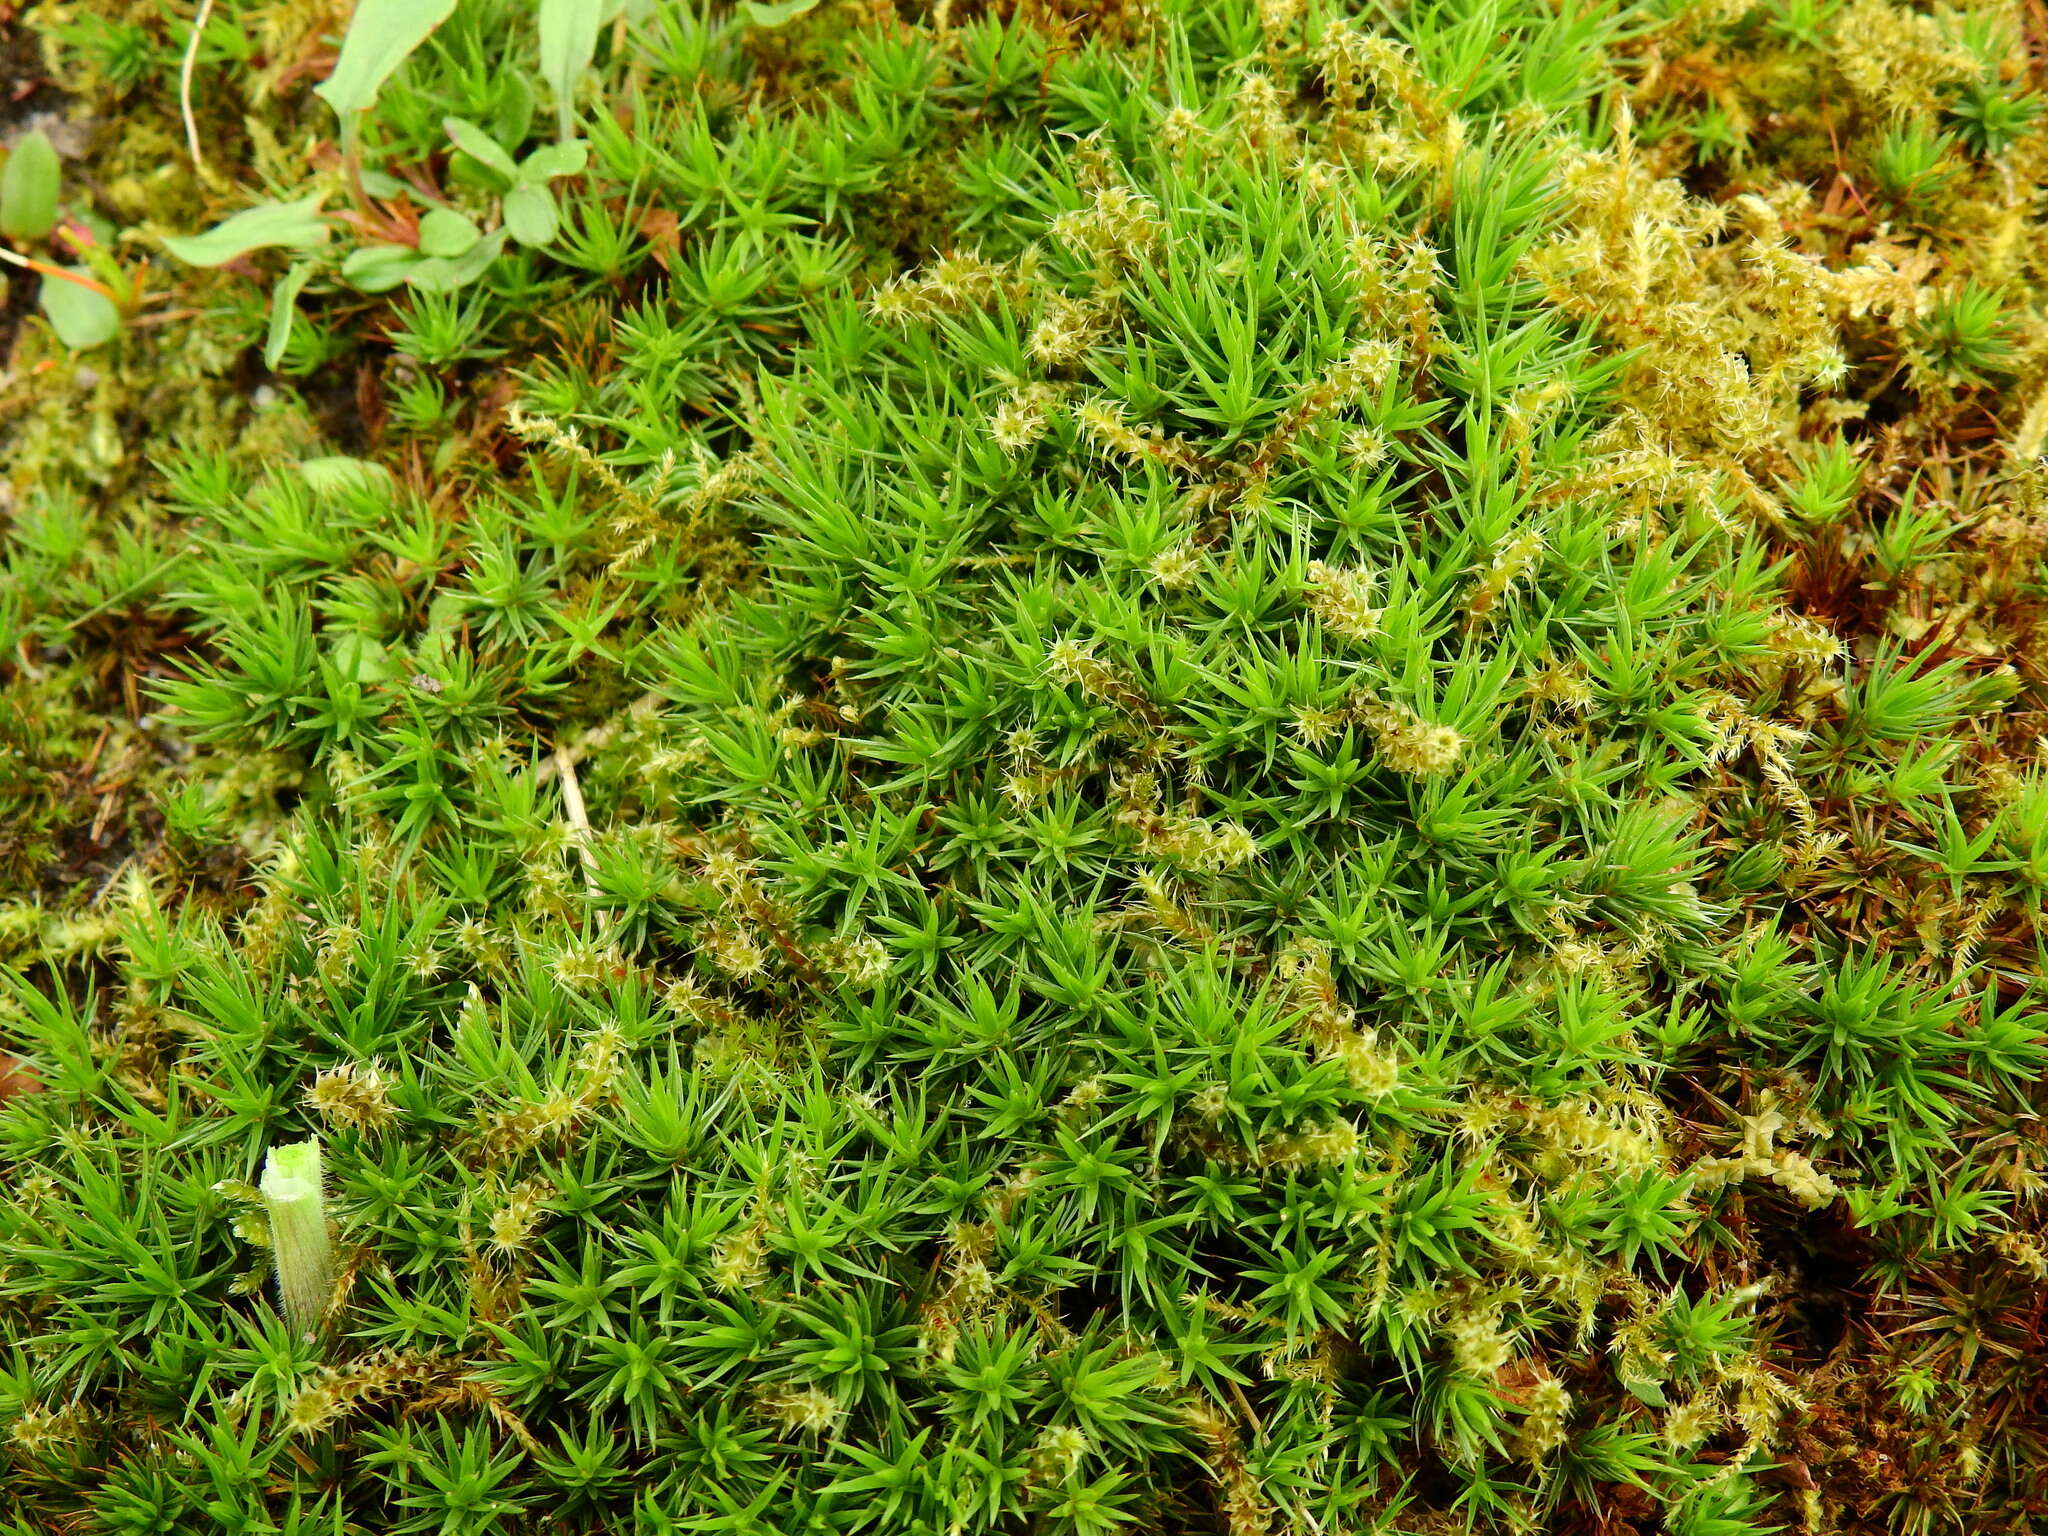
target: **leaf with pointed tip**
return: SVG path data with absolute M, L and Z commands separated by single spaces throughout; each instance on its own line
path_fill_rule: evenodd
M 456 0 L 358 0 L 333 73 L 315 92 L 335 110 L 346 132 L 353 133 L 356 115 L 372 106 L 386 81 L 454 10 Z
M 293 265 L 273 291 L 267 336 L 263 355 L 266 368 L 275 370 L 282 359 L 288 344 L 297 298 L 314 271 L 311 263 L 301 262 Z
M 175 258 L 191 266 L 216 267 L 256 250 L 275 248 L 306 250 L 323 245 L 329 237 L 328 226 L 319 214 L 324 195 L 318 194 L 292 202 L 263 204 L 234 215 L 200 235 L 164 237 L 164 246 Z
M 484 128 L 463 119 L 451 117 L 443 119 L 443 126 L 458 149 L 478 162 L 485 169 L 509 185 L 517 183 L 521 178 L 520 170 L 506 150 Z
M 573 109 L 578 87 L 594 56 L 599 29 L 603 19 L 605 0 L 541 0 L 538 22 L 541 73 L 555 93 L 559 135 L 565 141 L 573 135 Z

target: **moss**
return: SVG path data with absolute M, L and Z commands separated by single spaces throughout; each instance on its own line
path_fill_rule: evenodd
M 602 28 L 580 106 L 583 165 L 540 178 L 564 233 L 484 246 L 472 270 L 414 264 L 419 214 L 447 200 L 497 240 L 521 171 L 551 132 L 528 8 L 465 0 L 385 88 L 348 162 L 315 84 L 346 22 L 337 9 L 219 0 L 193 75 L 202 175 L 177 101 L 184 19 L 92 0 L 34 16 L 87 141 L 66 182 L 145 292 L 117 340 L 75 356 L 30 319 L 10 355 L 0 636 L 0 1516 L 25 1529 L 507 1531 L 1905 1531 L 2024 1525 L 2040 1500 L 2040 923 L 2048 866 L 2038 559 L 2048 542 L 2037 176 L 2044 144 L 2016 14 L 1856 4 L 1585 14 L 1511 2 L 1339 18 L 1309 6 L 817 8 L 781 23 L 660 2 Z M 160 237 L 317 190 L 329 239 L 183 268 Z M 313 1144 L 327 1210 L 279 1246 L 260 1171 Z M 495 136 L 511 173 L 455 152 L 449 117 Z

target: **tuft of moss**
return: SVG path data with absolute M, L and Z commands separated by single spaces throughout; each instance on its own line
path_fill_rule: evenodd
M 78 0 L 34 21 L 86 133 L 69 212 L 140 279 L 119 336 L 78 355 L 26 318 L 8 360 L 0 651 L 0 1517 L 22 1531 L 771 1532 L 1890 1531 L 2025 1527 L 2041 1507 L 2042 1023 L 2044 402 L 2038 118 L 2020 21 L 1891 4 L 1590 9 L 1505 0 L 1344 14 L 1284 0 L 1005 7 L 618 7 L 573 102 L 550 99 L 530 5 L 462 0 L 388 84 L 344 151 L 316 85 L 347 18 L 328 5 L 221 0 L 193 53 L 194 165 L 179 97 L 190 23 L 122 0 Z M 174 261 L 162 237 L 320 193 L 321 230 L 202 270 Z

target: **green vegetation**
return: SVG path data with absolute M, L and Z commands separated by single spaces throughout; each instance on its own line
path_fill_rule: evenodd
M 0 656 L 0 1531 L 144 1533 L 1280 1533 L 2030 1531 L 2048 1522 L 2044 1067 L 2048 519 L 2044 48 L 2036 10 L 1424 0 L 1350 13 L 1294 0 L 907 8 L 834 0 L 702 9 L 681 0 L 221 0 L 209 9 L 82 0 L 29 13 L 49 78 L 19 102 L 0 189 L 9 278 Z

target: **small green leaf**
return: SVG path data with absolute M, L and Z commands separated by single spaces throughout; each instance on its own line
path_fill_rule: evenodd
M 1669 1407 L 1669 1399 L 1660 1382 L 1652 1378 L 1640 1376 L 1624 1375 L 1620 1379 L 1624 1388 L 1640 1401 L 1652 1407 Z
M 293 202 L 260 205 L 233 216 L 203 234 L 187 237 L 167 236 L 163 243 L 172 256 L 192 266 L 216 267 L 252 251 L 266 248 L 311 249 L 326 243 L 330 230 L 318 214 L 324 196 L 319 194 Z
M 396 244 L 378 244 L 360 248 L 350 253 L 342 264 L 341 275 L 351 286 L 364 293 L 383 293 L 399 286 L 426 260 L 412 247 Z
M 520 180 L 520 172 L 510 155 L 490 134 L 477 125 L 459 118 L 450 117 L 443 120 L 443 125 L 456 147 L 478 162 L 481 166 L 501 179 L 507 186 Z
M 560 139 L 568 140 L 573 134 L 573 113 L 578 87 L 593 58 L 605 7 L 604 0 L 541 0 L 538 19 L 540 70 L 555 95 Z
M 588 163 L 587 145 L 582 140 L 569 140 L 537 149 L 527 156 L 518 168 L 517 179 L 526 184 L 539 184 L 558 177 L 580 174 Z
M 778 28 L 815 8 L 820 0 L 778 0 L 778 3 L 762 4 L 755 0 L 748 0 L 742 7 L 752 25 L 765 29 Z
M 399 675 L 399 669 L 385 646 L 374 638 L 357 631 L 348 631 L 341 634 L 331 647 L 332 664 L 342 676 L 360 685 L 367 686 L 388 681 Z
M 405 279 L 411 286 L 425 292 L 453 292 L 479 277 L 503 249 L 508 233 L 502 228 L 479 240 L 458 258 L 432 258 L 421 261 Z
M 393 200 L 414 190 L 403 180 L 384 171 L 365 166 L 360 172 L 359 178 L 363 191 L 373 197 L 385 200 Z
M 504 225 L 514 241 L 529 247 L 542 247 L 553 241 L 559 230 L 559 215 L 553 195 L 543 185 L 522 185 L 515 188 L 505 196 L 503 204 Z
M 423 255 L 436 258 L 457 258 L 468 252 L 481 239 L 481 231 L 473 221 L 453 209 L 440 208 L 429 211 L 419 222 L 419 249 Z
M 319 493 L 342 493 L 352 491 L 387 491 L 396 484 L 389 470 L 374 462 L 353 457 L 336 455 L 317 457 L 301 461 L 296 467 L 302 479 L 309 488 Z
M 55 148 L 46 134 L 39 130 L 24 135 L 15 145 L 0 173 L 0 234 L 16 242 L 29 243 L 44 240 L 56 226 L 62 173 Z
M 455 0 L 358 0 L 333 73 L 315 92 L 335 110 L 346 132 L 354 132 L 356 114 L 372 106 L 388 78 L 454 10 Z
M 90 288 L 52 276 L 44 276 L 40 291 L 40 306 L 60 341 L 74 350 L 84 350 L 100 346 L 118 334 L 122 324 L 120 310 L 110 299 Z M 69 269 L 81 277 L 91 277 L 84 269 Z
M 294 264 L 273 290 L 267 337 L 263 355 L 266 368 L 275 370 L 282 359 L 288 344 L 298 296 L 314 271 L 312 263 L 300 262 Z
M 494 139 L 501 145 L 515 147 L 526 139 L 531 129 L 536 103 L 536 93 L 528 76 L 523 71 L 513 70 L 501 81 L 497 107 L 488 124 Z

